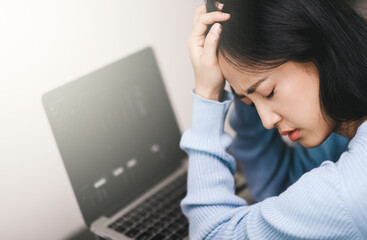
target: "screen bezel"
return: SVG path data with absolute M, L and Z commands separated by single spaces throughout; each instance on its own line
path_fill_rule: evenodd
M 42 96 L 42 101 L 57 144 L 67 173 L 84 220 L 87 226 L 90 226 L 92 222 L 101 216 L 108 216 L 112 214 L 130 203 L 158 183 L 174 172 L 177 168 L 181 166 L 186 154 L 180 149 L 178 145 L 181 135 L 171 104 L 169 102 L 169 98 L 166 90 L 163 81 L 152 47 L 148 47 L 136 53 L 117 61 L 86 75 L 46 93 Z M 80 187 L 73 182 L 74 176 L 71 175 L 69 167 L 66 160 L 67 156 L 63 155 L 63 149 L 60 149 L 60 140 L 54 128 L 50 110 L 49 110 L 48 105 L 51 101 L 77 85 L 88 84 L 88 81 L 97 81 L 101 76 L 108 75 L 109 71 L 113 71 L 117 69 L 122 76 L 125 68 L 127 70 L 135 69 L 137 70 L 146 66 L 151 66 L 152 71 L 150 74 L 158 81 L 157 84 L 161 84 L 164 90 L 162 96 L 158 96 L 166 99 L 169 106 L 167 110 L 168 114 L 172 115 L 175 122 L 174 124 L 175 128 L 172 132 L 172 136 L 177 144 L 177 149 L 175 149 L 174 158 L 176 159 L 171 166 L 169 166 L 155 178 L 151 179 L 148 183 L 143 186 L 141 186 L 137 193 L 124 199 L 115 199 L 112 204 L 109 204 L 96 211 L 92 212 L 87 209 L 83 206 L 83 202 L 80 195 Z

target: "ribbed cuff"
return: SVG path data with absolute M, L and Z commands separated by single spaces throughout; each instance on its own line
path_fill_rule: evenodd
M 210 100 L 203 98 L 198 95 L 193 91 L 192 95 L 193 97 L 193 104 L 192 125 L 191 130 L 197 135 L 204 137 L 209 137 L 218 136 L 223 133 L 224 121 L 229 108 L 233 100 L 233 95 L 225 90 L 223 93 L 222 98 L 222 102 Z

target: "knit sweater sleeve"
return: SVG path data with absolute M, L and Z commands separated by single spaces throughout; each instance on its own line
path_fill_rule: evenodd
M 355 224 L 356 220 L 344 200 L 343 179 L 337 165 L 330 161 L 325 162 L 322 166 L 307 173 L 280 195 L 276 197 L 272 197 L 253 205 L 248 206 L 245 200 L 235 195 L 235 188 L 233 175 L 236 168 L 234 159 L 227 151 L 231 144 L 231 137 L 223 132 L 223 122 L 232 98 L 229 93 L 224 93 L 224 102 L 217 102 L 206 100 L 194 95 L 193 118 L 192 127 L 183 134 L 180 145 L 189 154 L 188 185 L 188 193 L 181 203 L 182 211 L 189 220 L 190 239 L 305 239 L 309 238 L 316 239 L 364 239 L 360 227 Z M 347 158 L 352 156 L 344 155 L 342 157 Z
M 335 162 L 338 160 L 342 152 L 346 150 L 349 140 L 339 135 L 332 133 L 324 143 L 315 148 L 307 149 L 297 143 L 292 147 L 285 143 L 276 129 L 268 130 L 264 128 L 255 108 L 251 107 L 236 99 L 234 102 L 235 107 L 230 116 L 230 123 L 236 134 L 231 149 L 231 153 L 240 164 L 245 175 L 253 198 L 257 201 L 261 201 L 269 197 L 278 195 L 300 178 L 303 174 L 320 165 L 326 159 Z

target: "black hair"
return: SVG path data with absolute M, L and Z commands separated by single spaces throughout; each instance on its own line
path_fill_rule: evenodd
M 219 2 L 224 4 L 222 11 L 232 14 L 228 21 L 222 23 L 222 32 L 217 51 L 223 55 L 224 59 L 237 68 L 246 71 L 258 69 L 269 69 L 277 67 L 289 61 L 302 62 L 312 62 L 317 68 L 319 75 L 319 83 L 320 103 L 323 115 L 339 123 L 357 121 L 367 116 L 367 21 L 352 8 L 350 1 L 342 0 L 223 0 Z M 206 0 L 207 12 L 217 11 L 216 0 Z

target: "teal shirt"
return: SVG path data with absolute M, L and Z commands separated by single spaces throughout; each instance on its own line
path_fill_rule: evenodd
M 267 130 L 263 128 L 255 109 L 237 101 L 229 121 L 237 134 L 233 141 L 231 137 L 223 131 L 225 117 L 233 98 L 232 94 L 225 92 L 223 102 L 210 101 L 193 94 L 193 107 L 192 126 L 182 136 L 181 147 L 189 154 L 188 193 L 181 203 L 182 210 L 189 220 L 190 239 L 367 239 L 367 121 L 360 126 L 355 137 L 348 143 L 347 139 L 333 134 L 318 148 L 306 149 L 299 145 L 292 147 L 285 144 L 276 130 Z M 245 200 L 235 195 L 233 175 L 236 169 L 235 157 L 239 161 L 245 173 L 251 192 L 257 203 L 249 206 Z M 231 147 L 231 154 L 227 153 Z

